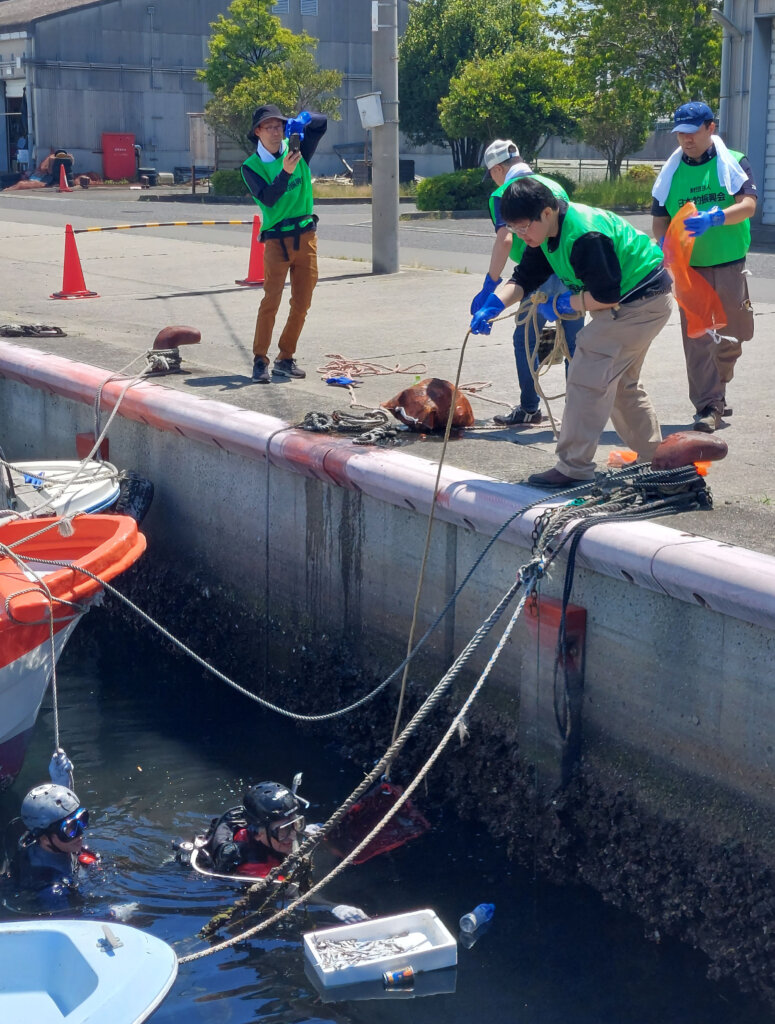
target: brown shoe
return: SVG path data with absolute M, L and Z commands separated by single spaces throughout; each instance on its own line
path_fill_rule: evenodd
M 527 479 L 527 483 L 541 488 L 552 489 L 565 489 L 578 486 L 590 482 L 569 477 L 555 468 L 553 468 L 543 473 L 531 474 Z

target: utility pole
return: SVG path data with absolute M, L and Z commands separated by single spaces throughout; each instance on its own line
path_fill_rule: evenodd
M 372 0 L 372 89 L 381 93 L 384 124 L 372 129 L 372 273 L 377 274 L 397 273 L 399 268 L 398 223 L 399 203 L 398 156 L 398 0 Z

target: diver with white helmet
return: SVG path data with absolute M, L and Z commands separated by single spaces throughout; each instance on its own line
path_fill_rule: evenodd
M 72 789 L 56 783 L 50 782 L 35 787 L 26 794 L 21 806 L 21 824 L 24 829 L 4 867 L 6 876 L 21 893 L 34 894 L 43 909 L 50 911 L 67 910 L 81 901 L 76 888 L 80 867 L 96 864 L 100 858 L 85 846 L 83 837 L 89 822 L 89 813 Z

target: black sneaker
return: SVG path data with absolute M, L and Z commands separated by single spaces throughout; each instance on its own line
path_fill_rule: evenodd
M 305 371 L 300 368 L 294 359 L 279 359 L 274 361 L 273 369 L 273 373 L 283 376 L 301 379 L 306 377 Z
M 697 431 L 708 433 L 713 433 L 719 426 L 721 422 L 721 416 L 713 406 L 708 406 L 695 413 L 693 429 Z
M 260 383 L 269 383 L 271 380 L 268 361 L 260 356 L 256 356 L 254 359 L 252 374 L 252 381 Z
M 519 404 L 511 409 L 509 413 L 495 415 L 492 420 L 497 424 L 510 426 L 513 425 L 536 425 L 541 423 L 543 419 L 543 415 L 540 409 L 533 412 L 526 411 Z

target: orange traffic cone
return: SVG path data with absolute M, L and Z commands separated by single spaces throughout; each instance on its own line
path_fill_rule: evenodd
M 62 291 L 52 294 L 51 298 L 60 299 L 98 297 L 98 293 L 86 289 L 80 261 L 72 226 L 67 223 L 66 228 Z
M 235 283 L 245 286 L 262 286 L 264 282 L 264 243 L 260 242 L 261 226 L 261 218 L 256 214 L 253 219 L 251 249 L 250 254 L 248 276 L 243 280 L 236 280 Z
M 64 164 L 60 164 L 60 172 L 58 192 L 71 192 L 73 191 L 69 186 L 67 182 L 67 178 L 64 166 Z

